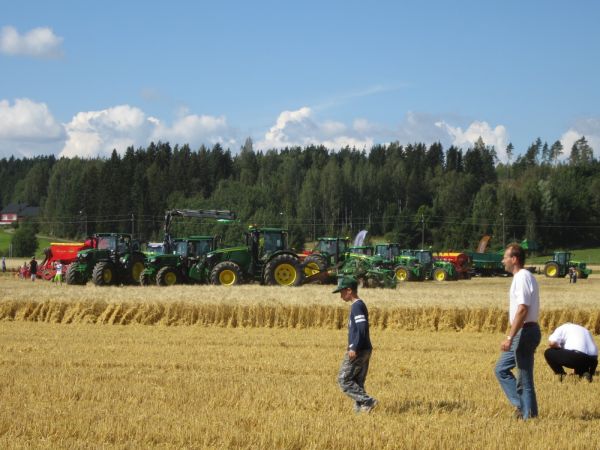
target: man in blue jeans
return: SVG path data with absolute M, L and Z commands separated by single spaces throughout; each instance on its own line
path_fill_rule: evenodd
M 524 269 L 525 255 L 523 248 L 516 244 L 510 244 L 504 253 L 503 262 L 506 271 L 513 274 L 513 278 L 509 294 L 509 319 L 511 327 L 508 334 L 501 344 L 502 351 L 495 368 L 495 373 L 500 385 L 510 402 L 515 408 L 514 414 L 516 418 L 525 420 L 539 415 L 533 377 L 535 351 L 541 340 L 541 332 L 538 324 L 539 310 L 539 290 L 537 282 L 533 275 L 528 270 Z M 519 371 L 516 379 L 513 374 L 512 370 L 515 366 Z
M 353 277 L 346 276 L 340 278 L 337 288 L 332 293 L 339 293 L 342 300 L 351 303 L 348 325 L 348 347 L 338 374 L 338 383 L 342 391 L 354 401 L 354 409 L 356 413 L 370 413 L 378 406 L 378 401 L 366 393 L 365 385 L 372 349 L 369 333 L 368 311 L 364 302 L 357 295 L 357 280 Z

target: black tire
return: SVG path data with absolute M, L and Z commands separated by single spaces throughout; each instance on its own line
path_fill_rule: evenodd
M 142 272 L 139 279 L 139 284 L 142 286 L 150 286 L 152 283 L 151 276 L 150 278 L 149 274 Z
M 556 278 L 559 277 L 560 273 L 560 269 L 559 265 L 555 262 L 550 262 L 545 265 L 544 269 L 544 273 L 546 277 Z
M 442 281 L 448 281 L 449 277 L 448 273 L 445 269 L 441 268 L 435 268 L 432 275 L 433 280 L 441 282 Z
M 180 282 L 178 273 L 173 267 L 169 266 L 165 266 L 160 269 L 157 273 L 156 278 L 156 284 L 159 286 L 169 286 L 177 284 Z
M 96 264 L 93 270 L 92 275 L 92 280 L 96 286 L 105 286 L 117 284 L 117 273 L 115 267 L 113 263 L 108 261 L 101 261 Z
M 128 277 L 128 282 L 131 284 L 137 284 L 139 281 L 142 273 L 145 268 L 144 263 L 144 256 L 140 254 L 133 254 L 131 257 L 129 270 Z
M 324 258 L 320 255 L 311 255 L 306 257 L 306 258 L 302 264 L 302 271 L 305 278 L 316 275 L 323 272 L 327 270 L 327 264 Z M 314 283 L 322 283 L 321 279 L 316 279 Z
M 303 272 L 297 258 L 289 254 L 281 254 L 271 259 L 267 264 L 265 268 L 264 278 L 265 284 L 271 285 L 292 286 L 298 286 L 302 283 L 303 277 Z
M 78 263 L 73 263 L 69 265 L 66 274 L 66 283 L 69 285 L 84 285 L 86 281 L 82 273 L 78 269 Z
M 415 277 L 413 273 L 408 267 L 400 265 L 401 266 L 398 266 L 394 269 L 396 281 L 399 282 L 414 281 Z
M 229 286 L 234 285 L 241 284 L 242 280 L 242 271 L 240 267 L 235 263 L 231 261 L 225 261 L 216 265 L 212 270 L 210 276 L 210 280 L 211 284 L 216 285 L 224 285 Z

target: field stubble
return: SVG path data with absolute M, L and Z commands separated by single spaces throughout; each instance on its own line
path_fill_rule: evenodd
M 372 337 L 375 349 L 367 385 L 368 391 L 380 400 L 380 407 L 371 415 L 354 416 L 350 401 L 339 392 L 335 380 L 346 338 L 345 330 L 313 329 L 236 328 L 185 326 L 107 326 L 0 321 L 0 448 L 337 448 L 358 449 L 413 448 L 594 448 L 600 423 L 599 382 L 588 383 L 569 378 L 561 384 L 555 382 L 538 349 L 536 373 L 540 418 L 524 423 L 511 420 L 511 410 L 492 374 L 502 334 L 492 333 L 373 330 Z

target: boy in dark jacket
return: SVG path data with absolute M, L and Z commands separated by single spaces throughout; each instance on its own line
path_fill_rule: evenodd
M 364 302 L 357 295 L 357 280 L 352 277 L 342 277 L 333 293 L 340 293 L 341 298 L 346 302 L 351 302 L 350 314 L 348 324 L 348 347 L 338 374 L 338 383 L 342 391 L 355 402 L 354 408 L 355 412 L 370 413 L 377 406 L 378 401 L 367 394 L 364 387 L 368 371 L 372 348 L 369 335 L 368 310 Z

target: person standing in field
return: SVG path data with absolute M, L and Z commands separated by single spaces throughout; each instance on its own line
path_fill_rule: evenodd
M 5 273 L 6 271 L 6 259 L 3 255 L 1 265 L 2 269 L 2 273 Z
M 527 419 L 539 416 L 533 376 L 535 351 L 541 340 L 541 332 L 538 324 L 539 310 L 539 289 L 535 277 L 524 267 L 525 261 L 525 254 L 523 249 L 520 245 L 513 243 L 506 248 L 503 259 L 503 263 L 506 271 L 513 274 L 513 278 L 509 293 L 509 313 L 510 329 L 506 337 L 501 344 L 501 354 L 495 368 L 495 373 L 500 385 L 510 402 L 515 408 L 515 417 L 521 419 Z M 513 374 L 512 370 L 516 367 L 518 371 L 517 379 Z
M 573 368 L 575 374 L 591 382 L 596 371 L 598 360 L 598 348 L 589 330 L 579 325 L 571 323 L 565 323 L 557 328 L 549 337 L 549 348 L 543 353 L 548 364 L 561 382 L 566 374 L 563 367 Z
M 62 261 L 57 261 L 55 265 L 55 267 L 56 273 L 53 281 L 56 283 L 57 281 L 61 286 L 62 284 L 62 276 L 63 264 L 60 262 Z
M 37 273 L 37 266 L 38 264 L 34 255 L 31 260 L 29 265 L 30 275 L 32 281 L 35 281 Z
M 368 312 L 366 304 L 357 296 L 358 284 L 356 279 L 352 277 L 341 277 L 333 293 L 340 293 L 342 301 L 351 303 L 348 325 L 348 346 L 338 374 L 338 384 L 342 391 L 354 401 L 354 409 L 356 413 L 371 413 L 378 404 L 377 400 L 367 394 L 365 390 L 365 385 L 372 349 L 369 333 Z

